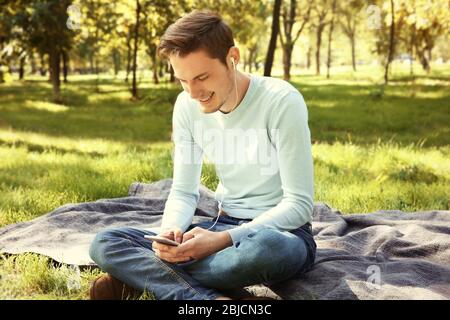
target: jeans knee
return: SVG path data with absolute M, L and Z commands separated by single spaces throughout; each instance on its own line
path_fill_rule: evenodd
M 104 230 L 96 234 L 90 245 L 89 252 L 89 254 L 91 258 L 95 263 L 101 267 L 104 266 L 104 265 L 106 261 L 105 256 L 107 248 L 107 243 L 106 238 L 111 237 L 111 236 L 113 232 L 112 230 Z
M 285 252 L 287 248 L 286 245 L 286 240 L 281 232 L 273 229 L 267 228 L 268 229 L 263 229 L 257 232 L 253 235 L 251 235 L 258 244 L 258 249 L 263 252 L 260 252 L 260 254 L 269 253 L 278 253 Z
M 258 244 L 252 247 L 256 249 L 253 254 L 255 259 L 258 260 L 261 265 L 265 263 L 273 266 L 274 264 L 293 265 L 298 265 L 302 263 L 306 256 L 306 248 L 303 242 L 294 235 L 273 229 L 267 228 L 259 231 L 252 235 L 254 242 Z
M 99 233 L 97 233 L 90 245 L 89 252 L 90 258 L 95 262 L 98 264 L 98 262 L 100 254 L 100 240 Z

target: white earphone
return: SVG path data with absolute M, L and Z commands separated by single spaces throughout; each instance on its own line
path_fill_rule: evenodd
M 205 230 L 209 230 L 213 228 L 217 223 L 219 219 L 220 215 L 220 211 L 222 211 L 222 205 L 224 198 L 223 190 L 222 188 L 221 200 L 218 200 L 218 211 L 216 219 L 212 226 Z M 223 179 L 219 168 L 217 167 L 215 168 L 217 169 L 219 176 L 219 182 L 221 182 L 223 183 Z M 223 184 L 221 185 L 223 186 Z

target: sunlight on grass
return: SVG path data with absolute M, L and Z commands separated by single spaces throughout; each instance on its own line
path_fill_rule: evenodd
M 118 153 L 129 149 L 129 144 L 114 141 L 110 141 L 103 139 L 74 139 L 61 137 L 57 137 L 39 133 L 33 133 L 16 130 L 10 130 L 0 129 L 0 145 L 5 144 L 12 147 L 17 146 L 24 146 L 33 151 L 33 146 L 36 151 L 41 150 L 51 150 L 73 152 L 97 154 Z M 149 148 L 149 144 L 136 142 L 133 148 L 140 149 L 144 149 Z
M 41 101 L 26 100 L 23 106 L 26 108 L 32 109 L 43 110 L 51 112 L 64 112 L 69 110 L 69 108 L 68 107 L 53 103 L 49 102 Z
M 0 277 L 2 281 L 0 293 L 0 299 L 84 299 L 88 298 L 88 294 L 89 282 L 102 273 L 98 269 L 84 271 L 80 272 L 75 268 L 66 265 L 54 266 L 49 258 L 34 254 L 27 253 L 22 255 L 6 257 L 7 256 L 0 256 Z
M 313 145 L 313 151 L 315 166 L 316 201 L 325 202 L 344 213 L 360 213 L 373 212 L 379 210 L 399 210 L 408 211 L 431 210 L 448 210 L 450 206 L 450 199 L 448 195 L 448 185 L 450 181 L 450 162 L 448 158 L 450 147 L 423 150 L 415 146 L 401 147 L 395 144 L 382 144 L 365 147 L 354 145 L 336 143 L 332 145 L 318 144 Z

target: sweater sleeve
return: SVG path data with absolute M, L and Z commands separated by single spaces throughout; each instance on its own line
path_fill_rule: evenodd
M 180 228 L 184 233 L 191 224 L 199 199 L 199 189 L 202 164 L 203 151 L 193 139 L 190 120 L 186 110 L 185 100 L 183 98 L 183 93 L 180 93 L 174 106 L 172 121 L 173 132 L 172 137 L 174 145 L 173 154 L 173 183 L 166 202 L 162 219 L 161 229 L 161 233 L 175 226 Z
M 310 131 L 308 125 L 308 111 L 302 95 L 297 91 L 291 91 L 281 99 L 278 105 L 274 106 L 269 120 L 268 129 L 276 134 L 271 139 L 276 149 L 283 194 L 282 200 L 276 206 L 271 208 L 249 222 L 228 231 L 234 244 L 238 242 L 247 235 L 263 228 L 272 228 L 283 231 L 289 231 L 297 228 L 312 220 L 314 187 L 313 170 L 313 161 L 312 157 Z

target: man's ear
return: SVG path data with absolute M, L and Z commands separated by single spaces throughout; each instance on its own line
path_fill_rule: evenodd
M 240 59 L 240 54 L 239 50 L 236 46 L 232 46 L 229 50 L 227 56 L 227 65 L 229 62 L 233 70 L 235 65 L 237 65 Z M 231 61 L 232 57 L 234 60 L 234 65 L 233 64 Z

